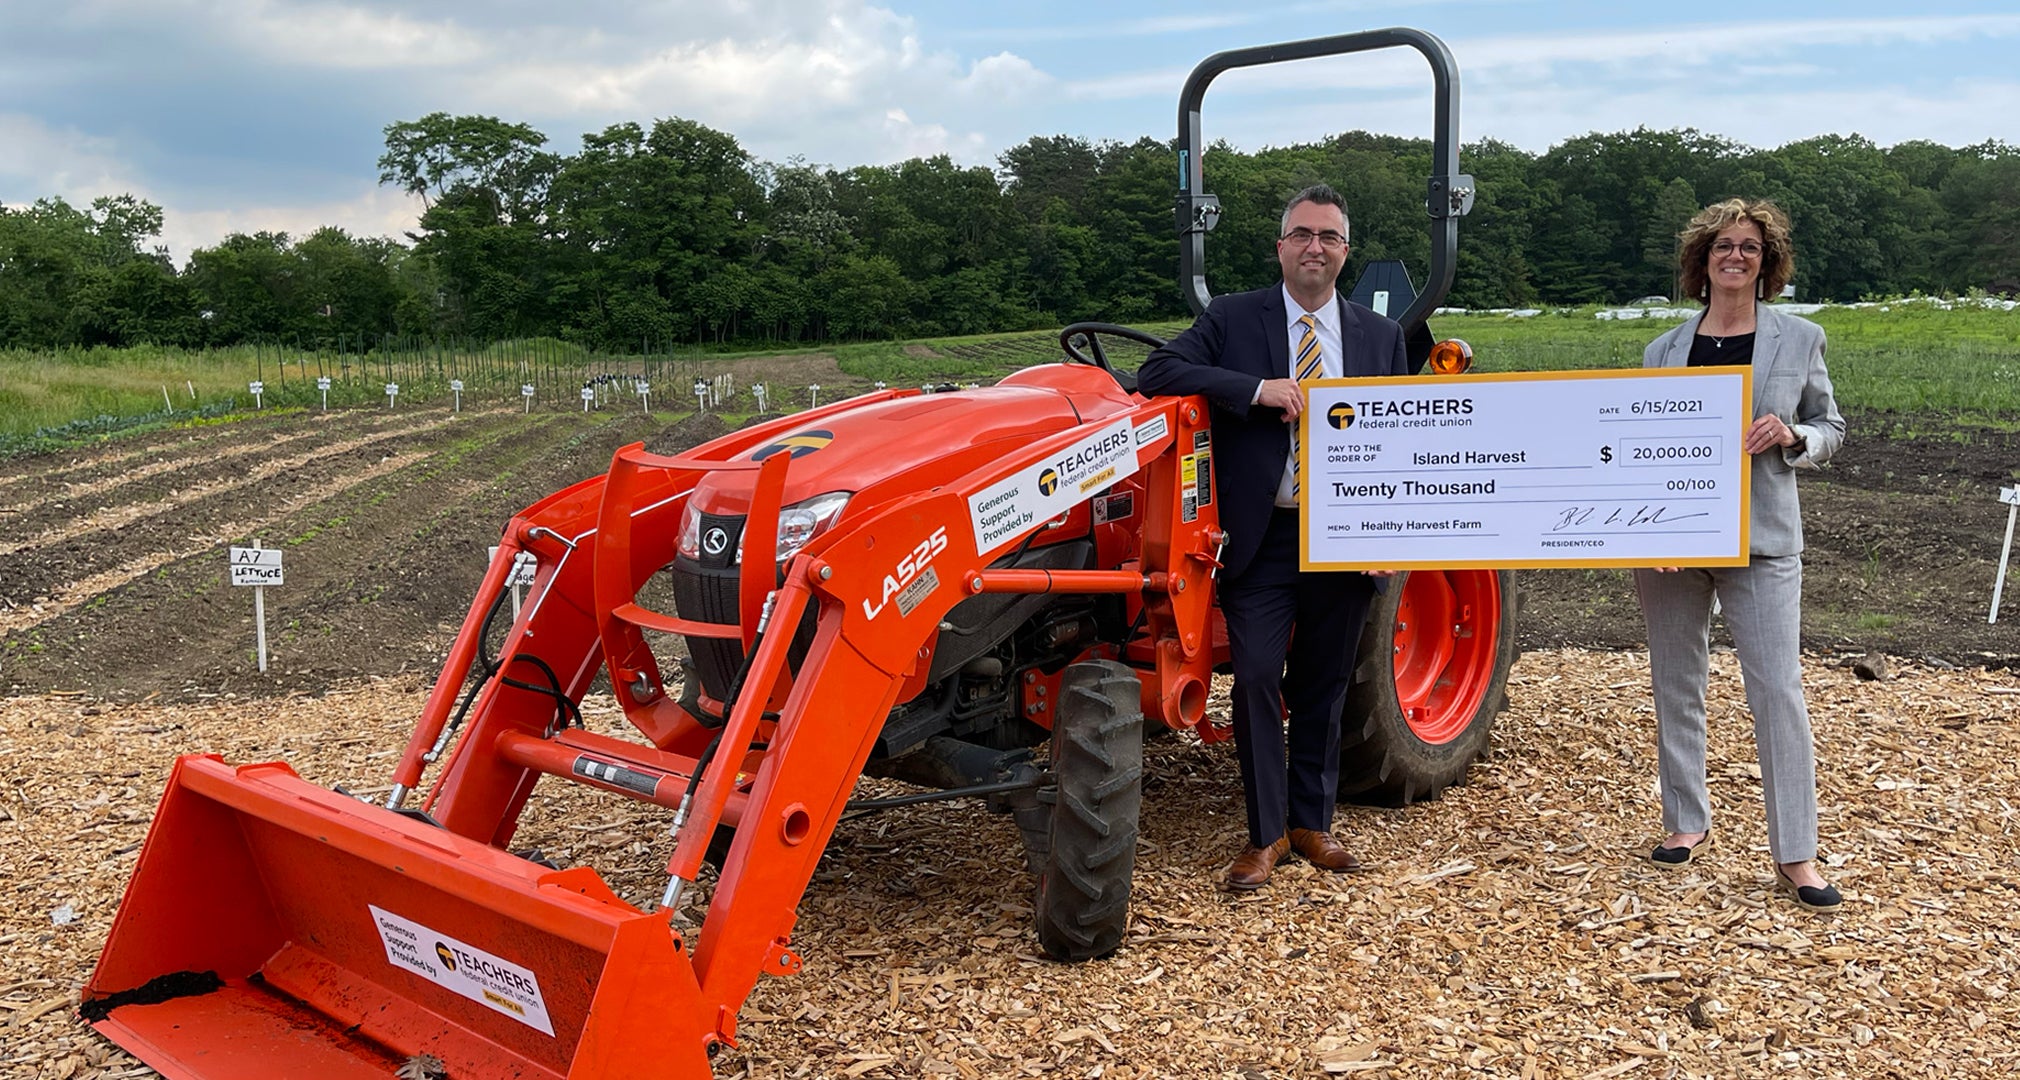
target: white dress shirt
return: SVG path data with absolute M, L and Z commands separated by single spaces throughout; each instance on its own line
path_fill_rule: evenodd
M 1282 286 L 1290 362 L 1289 376 L 1295 380 L 1298 351 L 1303 332 L 1298 321 L 1309 313 L 1316 319 L 1322 369 L 1320 377 L 1337 378 L 1343 375 L 1342 347 L 1338 300 L 1335 293 L 1319 311 L 1308 312 L 1289 293 L 1287 288 Z M 1299 451 L 1295 434 L 1275 498 L 1275 505 L 1280 508 L 1296 508 L 1297 501 L 1293 494 L 1292 462 Z

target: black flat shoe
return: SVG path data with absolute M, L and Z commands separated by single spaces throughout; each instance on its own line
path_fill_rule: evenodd
M 1704 836 L 1697 844 L 1688 846 L 1657 846 L 1651 853 L 1649 857 L 1652 861 L 1665 867 L 1676 867 L 1685 865 L 1691 861 L 1696 852 L 1708 846 L 1711 836 L 1708 829 Z
M 1788 894 L 1799 907 L 1818 912 L 1834 912 L 1840 909 L 1843 897 L 1837 888 L 1828 884 L 1820 888 L 1795 884 L 1778 863 L 1775 868 L 1777 890 Z

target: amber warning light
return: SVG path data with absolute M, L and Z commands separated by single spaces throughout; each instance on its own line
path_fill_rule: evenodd
M 1428 366 L 1433 374 L 1459 374 L 1467 372 L 1472 367 L 1473 353 L 1469 345 L 1462 340 L 1454 338 L 1437 343 L 1433 348 L 1428 359 Z

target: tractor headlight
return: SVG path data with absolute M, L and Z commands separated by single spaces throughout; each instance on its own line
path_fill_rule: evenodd
M 829 492 L 783 508 L 780 512 L 776 537 L 777 560 L 782 563 L 835 523 L 852 496 L 853 492 Z M 679 555 L 697 561 L 701 556 L 701 526 L 702 512 L 690 501 L 684 512 L 677 545 Z M 734 562 L 741 564 L 744 543 L 740 534 Z
M 782 562 L 791 557 L 818 535 L 832 526 L 839 517 L 851 497 L 852 492 L 830 492 L 781 509 L 776 540 L 777 559 Z
M 781 508 L 776 539 L 776 559 L 782 563 L 791 557 L 818 535 L 830 528 L 839 517 L 853 493 L 849 492 L 830 492 Z M 736 556 L 737 565 L 742 563 L 743 543 L 740 536 Z
M 700 554 L 701 513 L 691 498 L 685 506 L 677 544 L 678 555 L 692 560 L 699 560 Z

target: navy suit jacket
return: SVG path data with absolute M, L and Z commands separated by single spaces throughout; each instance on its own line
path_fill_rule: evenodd
M 1261 380 L 1290 377 L 1290 350 L 1283 290 L 1277 283 L 1267 288 L 1217 297 L 1191 327 L 1149 356 L 1138 372 L 1139 391 L 1147 396 L 1202 394 L 1210 403 L 1215 495 L 1220 501 L 1220 520 L 1229 537 L 1222 556 L 1225 575 L 1239 575 L 1254 557 L 1269 519 L 1291 445 L 1291 428 L 1278 408 L 1250 406 Z M 1346 377 L 1406 375 L 1409 369 L 1400 324 L 1335 294 L 1340 317 L 1343 372 Z

